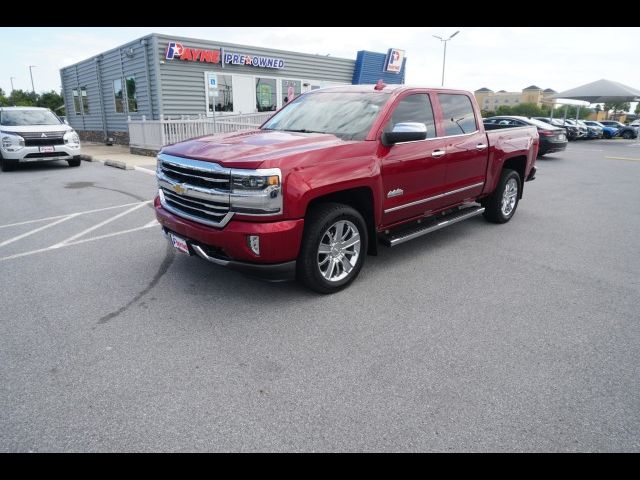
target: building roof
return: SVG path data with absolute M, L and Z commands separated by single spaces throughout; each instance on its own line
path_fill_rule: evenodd
M 548 88 L 543 91 L 545 93 L 557 93 L 556 91 L 550 88 Z
M 496 93 L 507 93 L 506 90 L 500 90 Z
M 483 87 L 479 89 L 474 92 L 492 92 L 493 94 L 493 91 L 485 87 Z
M 535 85 L 532 85 L 528 87 L 523 89 L 523 91 L 526 90 L 542 90 L 541 88 Z

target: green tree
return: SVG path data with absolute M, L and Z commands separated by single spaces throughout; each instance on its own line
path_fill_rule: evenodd
M 5 97 L 5 93 L 0 87 L 0 106 L 8 106 L 9 104 L 9 102 L 6 96 Z
M 55 113 L 59 115 L 65 115 L 64 102 L 63 97 L 58 93 L 53 90 L 49 91 L 51 92 L 46 92 L 39 96 L 36 104 L 37 106 L 51 109 Z
M 636 115 L 637 114 L 640 114 L 640 102 L 638 102 L 636 106 L 634 111 Z
M 38 99 L 38 95 L 32 92 L 26 92 L 22 90 L 14 90 L 11 94 L 8 99 L 9 105 L 14 106 L 36 106 Z
M 630 102 L 608 102 L 604 104 L 604 110 L 608 112 L 613 110 L 613 118 L 615 119 L 619 118 L 619 113 L 625 112 L 630 110 Z

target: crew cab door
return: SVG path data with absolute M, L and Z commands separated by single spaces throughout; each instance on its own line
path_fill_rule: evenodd
M 444 148 L 444 140 L 436 137 L 434 115 L 430 95 L 426 93 L 408 93 L 398 99 L 383 127 L 383 132 L 392 131 L 396 123 L 423 123 L 427 129 L 427 138 L 423 140 L 395 144 L 389 147 L 379 144 L 379 153 L 382 163 L 383 201 L 383 224 L 388 225 L 409 218 L 421 215 L 433 208 L 438 202 L 438 198 L 432 199 L 441 193 L 445 178 L 446 162 Z
M 444 183 L 448 204 L 455 204 L 468 199 L 472 199 L 481 193 L 486 179 L 489 146 L 486 134 L 480 128 L 481 119 L 476 117 L 471 99 L 462 93 L 437 93 L 437 99 L 441 122 L 440 127 L 443 137 L 446 163 L 446 167 Z

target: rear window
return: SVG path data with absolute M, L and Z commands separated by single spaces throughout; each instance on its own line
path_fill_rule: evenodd
M 0 125 L 5 126 L 19 126 L 42 125 L 57 125 L 61 124 L 60 119 L 48 110 L 5 110 L 0 112 Z
M 466 95 L 456 94 L 437 94 L 442 110 L 444 133 L 445 136 L 458 135 L 471 133 L 477 130 L 476 119 L 470 99 Z

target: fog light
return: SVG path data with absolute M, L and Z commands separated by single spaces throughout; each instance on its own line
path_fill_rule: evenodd
M 260 243 L 259 236 L 257 235 L 248 235 L 247 237 L 248 245 L 255 255 L 259 256 L 260 254 Z

